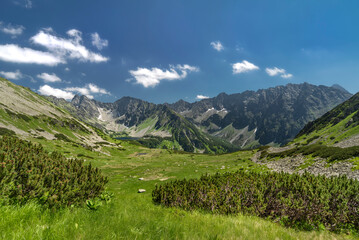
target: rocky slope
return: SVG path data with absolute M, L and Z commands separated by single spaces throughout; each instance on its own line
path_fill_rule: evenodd
M 75 118 L 67 112 L 48 101 L 43 97 L 31 91 L 30 89 L 16 85 L 6 79 L 0 78 L 0 135 L 5 134 L 15 135 L 15 134 L 24 138 L 43 138 L 51 140 L 56 139 L 71 142 L 82 145 L 91 146 L 95 146 L 95 143 L 103 140 L 93 129 Z
M 255 91 L 246 91 L 242 93 L 228 95 L 223 92 L 216 97 L 199 101 L 191 104 L 183 101 L 182 100 L 174 104 L 168 104 L 168 106 L 188 119 L 212 135 L 217 136 L 230 142 L 242 147 L 250 147 L 269 144 L 278 145 L 283 144 L 293 139 L 300 130 L 309 122 L 319 117 L 326 112 L 349 98 L 351 94 L 339 86 L 328 87 L 324 86 L 317 86 L 306 83 L 302 84 L 289 84 L 272 88 Z
M 319 118 L 314 121 L 308 123 L 299 133 L 294 141 L 295 143 L 300 144 L 311 144 L 317 142 L 321 142 L 327 145 L 333 145 L 343 147 L 347 147 L 359 145 L 359 92 L 349 99 L 336 107 Z
M 291 173 L 295 172 L 302 173 L 305 171 L 315 174 L 319 174 L 327 176 L 338 176 L 344 174 L 351 178 L 359 179 L 359 108 L 359 92 L 349 99 L 326 113 L 321 117 L 307 124 L 299 133 L 294 140 L 285 147 L 262 149 L 254 155 L 253 161 L 265 165 L 271 169 L 278 172 L 282 171 Z M 279 153 L 281 157 L 268 158 L 266 153 Z M 288 150 L 302 154 L 292 154 L 288 156 L 284 153 Z M 336 154 L 338 159 L 330 160 Z M 334 152 L 329 149 L 337 147 Z M 306 154 L 302 149 L 308 149 Z
M 200 131 L 197 127 L 165 105 L 157 105 L 142 100 L 129 97 L 124 97 L 113 103 L 103 103 L 90 99 L 85 96 L 75 96 L 70 102 L 52 97 L 47 98 L 55 104 L 65 109 L 81 120 L 98 127 L 106 130 L 111 133 L 121 137 L 143 138 L 139 141 L 146 146 L 153 147 L 169 148 L 191 152 L 215 152 L 219 153 L 231 151 L 238 149 L 229 143 Z
M 333 107 L 349 98 L 351 94 L 338 86 L 330 87 L 305 84 L 290 84 L 278 87 L 229 95 L 222 93 L 216 97 L 193 103 L 189 103 L 181 100 L 173 104 L 156 105 L 142 100 L 129 97 L 124 97 L 113 103 L 103 103 L 89 99 L 85 96 L 75 96 L 71 102 L 51 97 L 47 98 L 57 105 L 65 109 L 83 121 L 111 132 L 128 136 L 141 138 L 146 136 L 166 138 L 172 142 L 172 146 L 166 145 L 166 147 L 202 151 L 214 150 L 212 144 L 217 143 L 222 149 L 222 143 L 228 147 L 232 144 L 242 148 L 250 148 L 265 144 L 280 145 L 292 140 L 304 125 L 320 116 Z M 218 139 L 223 139 L 219 145 Z M 162 145 L 161 141 L 155 145 Z
M 272 159 L 260 159 L 261 151 L 259 151 L 252 157 L 252 161 L 253 161 L 261 165 L 264 165 L 276 172 L 282 172 L 303 174 L 304 172 L 308 172 L 317 175 L 323 175 L 328 177 L 335 176 L 346 175 L 347 177 L 359 180 L 358 162 L 351 159 L 336 162 L 328 164 L 328 160 L 323 158 L 317 157 L 307 157 L 302 155 L 298 155 L 293 157 L 287 157 L 274 160 Z M 271 148 L 266 151 L 270 152 L 280 152 L 288 149 L 288 147 L 284 148 Z

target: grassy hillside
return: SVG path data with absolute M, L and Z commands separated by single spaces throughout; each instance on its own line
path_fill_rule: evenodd
M 351 144 L 349 140 L 355 138 L 359 133 L 359 92 L 352 97 L 348 100 L 328 112 L 318 119 L 312 122 L 309 122 L 299 133 L 293 143 L 300 143 L 305 145 L 317 142 L 321 142 L 326 145 L 330 145 L 337 144 L 344 142 L 343 146 L 352 146 L 357 145 L 358 142 L 354 139 Z
M 0 135 L 5 134 L 15 135 L 31 139 L 36 138 L 52 140 L 56 139 L 88 147 L 95 147 L 95 143 L 103 140 L 92 128 L 75 118 L 67 112 L 51 103 L 41 96 L 31 91 L 30 89 L 16 85 L 5 79 L 0 78 Z
M 354 236 L 345 234 L 338 235 L 324 231 L 303 232 L 284 227 L 277 223 L 254 217 L 240 215 L 234 216 L 213 215 L 199 211 L 188 212 L 183 210 L 172 208 L 165 208 L 153 204 L 151 194 L 155 186 L 175 179 L 192 178 L 199 178 L 203 173 L 234 172 L 238 170 L 266 171 L 265 167 L 260 166 L 250 161 L 253 151 L 244 151 L 222 155 L 190 154 L 179 154 L 170 150 L 148 149 L 120 141 L 114 142 L 123 146 L 123 149 L 104 145 L 103 153 L 91 151 L 81 147 L 75 147 L 70 143 L 57 140 L 49 141 L 42 139 L 33 140 L 44 145 L 45 150 L 62 152 L 66 157 L 81 157 L 94 166 L 99 167 L 109 179 L 107 191 L 114 193 L 114 198 L 109 204 L 105 204 L 96 211 L 89 210 L 84 207 L 67 208 L 54 211 L 43 209 L 38 205 L 31 203 L 24 206 L 0 206 L 0 235 L 2 239 L 165 239 L 307 239 L 346 239 Z M 140 189 L 146 189 L 145 193 L 136 193 Z
M 158 118 L 151 121 L 145 121 L 146 125 L 153 124 L 152 129 L 157 130 L 163 130 L 172 134 L 171 136 L 165 138 L 149 136 L 146 138 L 138 141 L 148 147 L 157 148 L 164 148 L 178 150 L 189 152 L 220 153 L 232 152 L 239 149 L 239 148 L 226 141 L 203 132 L 185 118 L 164 106 L 162 111 L 158 112 L 159 116 Z

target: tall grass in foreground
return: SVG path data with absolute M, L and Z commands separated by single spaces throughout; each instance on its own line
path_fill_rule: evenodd
M 45 210 L 37 204 L 31 203 L 21 206 L 12 206 L 0 207 L 0 239 L 108 239 L 227 239 L 264 239 L 345 239 L 344 235 L 334 235 L 327 232 L 302 232 L 286 228 L 274 223 L 255 217 L 241 216 L 226 216 L 206 214 L 197 211 L 189 212 L 174 208 L 163 208 L 152 204 L 149 194 L 138 195 L 122 192 L 123 197 L 114 199 L 112 203 L 101 208 L 97 211 L 90 211 L 83 208 Z

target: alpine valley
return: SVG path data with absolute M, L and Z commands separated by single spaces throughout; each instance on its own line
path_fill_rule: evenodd
M 113 103 L 103 103 L 84 96 L 75 96 L 71 101 L 41 95 L 0 77 L 0 227 L 2 239 L 210 239 L 214 236 L 224 239 L 274 239 L 280 236 L 284 239 L 344 239 L 357 237 L 359 229 L 358 212 L 359 170 L 359 127 L 358 122 L 359 100 L 358 94 L 352 95 L 337 85 L 330 87 L 307 84 L 295 84 L 229 95 L 222 93 L 216 97 L 191 103 L 181 100 L 172 104 L 154 104 L 126 96 Z
M 59 107 L 65 109 L 80 120 L 110 133 L 114 136 L 139 139 L 142 144 L 150 147 L 175 149 L 190 152 L 212 152 L 221 153 L 241 149 L 255 148 L 261 145 L 279 146 L 291 141 L 306 124 L 321 116 L 326 112 L 349 98 L 351 94 L 344 89 L 337 85 L 330 87 L 305 84 L 289 84 L 272 88 L 227 95 L 226 93 L 220 93 L 217 97 L 206 99 L 192 103 L 181 100 L 172 104 L 155 104 L 129 97 L 124 97 L 113 103 L 104 103 L 92 100 L 85 96 L 75 96 L 71 102 L 53 97 L 46 98 Z

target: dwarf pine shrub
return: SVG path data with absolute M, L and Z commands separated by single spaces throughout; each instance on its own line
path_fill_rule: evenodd
M 0 203 L 5 204 L 23 204 L 31 200 L 33 200 L 49 207 L 59 207 L 84 204 L 88 199 L 92 199 L 100 195 L 103 191 L 108 179 L 102 175 L 99 169 L 91 166 L 91 164 L 85 165 L 83 160 L 75 159 L 67 159 L 58 152 L 49 153 L 45 151 L 41 145 L 35 145 L 27 141 L 21 140 L 13 137 L 3 136 L 0 140 Z
M 355 146 L 344 148 L 331 146 L 327 146 L 318 144 L 312 144 L 312 145 L 297 147 L 287 150 L 281 152 L 271 153 L 265 152 L 267 151 L 262 151 L 261 158 L 267 157 L 268 158 L 275 158 L 277 157 L 282 158 L 295 156 L 299 154 L 302 154 L 306 156 L 310 155 L 314 157 L 319 157 L 327 159 L 328 162 L 339 161 L 349 159 L 355 157 L 359 157 L 359 146 Z
M 268 172 L 263 173 L 239 171 L 235 173 L 216 174 L 212 176 L 204 175 L 199 179 L 185 180 L 178 180 L 157 186 L 152 193 L 153 202 L 168 207 L 178 207 L 188 210 L 198 209 L 218 214 L 240 214 L 253 215 L 274 220 L 290 226 L 308 230 L 325 228 L 335 231 L 343 229 L 354 229 L 359 230 L 359 181 L 349 179 L 345 176 L 327 178 L 323 176 L 317 176 L 307 173 L 301 175 L 295 174 Z

